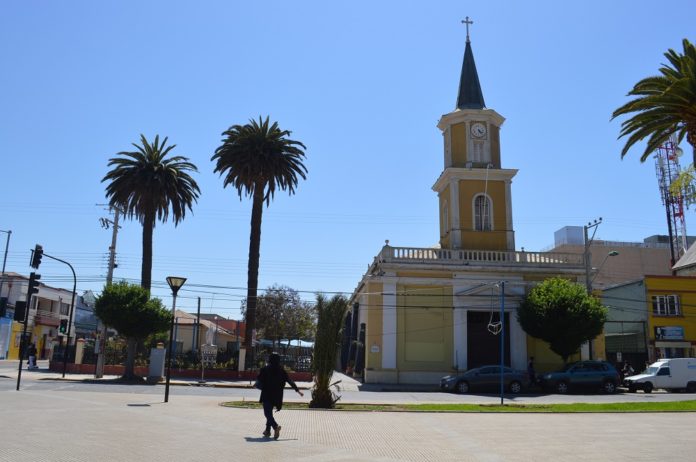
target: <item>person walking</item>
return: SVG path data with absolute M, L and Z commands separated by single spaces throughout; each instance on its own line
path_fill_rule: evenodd
M 527 371 L 530 383 L 530 387 L 537 384 L 537 380 L 535 368 L 534 363 L 534 356 L 530 357 L 528 362 Z
M 28 369 L 35 369 L 37 368 L 36 361 L 37 350 L 35 344 L 31 343 L 28 348 Z
M 266 418 L 266 427 L 263 433 L 264 437 L 270 437 L 270 433 L 271 427 L 274 431 L 274 439 L 278 439 L 280 434 L 281 428 L 274 419 L 273 412 L 273 407 L 280 411 L 283 403 L 283 393 L 286 382 L 301 396 L 305 395 L 290 378 L 280 362 L 280 358 L 279 354 L 274 352 L 269 356 L 268 365 L 262 368 L 257 379 L 257 385 L 261 390 L 260 402 L 263 406 L 264 415 Z

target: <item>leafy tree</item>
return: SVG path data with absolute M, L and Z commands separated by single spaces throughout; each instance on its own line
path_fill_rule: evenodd
M 664 54 L 670 64 L 664 64 L 659 68 L 660 75 L 645 78 L 639 81 L 627 95 L 637 97 L 614 111 L 612 118 L 629 114 L 633 116 L 623 122 L 620 137 L 629 136 L 621 154 L 622 158 L 635 143 L 649 137 L 641 161 L 645 161 L 651 153 L 675 135 L 679 143 L 685 136 L 693 150 L 694 164 L 696 164 L 696 47 L 686 39 L 683 39 L 683 55 L 671 48 Z
M 315 313 L 314 308 L 311 304 L 301 300 L 299 293 L 295 290 L 286 286 L 275 285 L 266 289 L 265 293 L 257 297 L 256 318 L 256 325 L 262 337 L 276 342 L 281 339 L 306 339 L 312 336 L 315 325 Z M 242 304 L 242 314 L 246 314 L 246 299 Z
M 135 354 L 138 342 L 153 334 L 164 332 L 169 329 L 171 321 L 171 312 L 165 308 L 160 300 L 156 298 L 150 298 L 148 291 L 141 287 L 123 281 L 114 284 L 106 285 L 100 296 L 95 300 L 95 314 L 104 324 L 117 330 L 121 335 L 127 339 L 127 354 L 123 379 L 129 379 L 139 378 L 134 373 Z
M 313 356 L 312 371 L 314 375 L 314 387 L 312 391 L 312 397 L 309 406 L 316 408 L 333 408 L 339 398 L 330 389 L 330 385 L 341 343 L 341 334 L 344 323 L 344 319 L 348 310 L 348 301 L 343 295 L 335 295 L 328 301 L 323 294 L 318 294 L 315 306 L 317 314 L 317 329 Z
M 186 209 L 191 210 L 193 202 L 197 202 L 200 192 L 199 187 L 188 172 L 197 172 L 196 166 L 188 161 L 187 157 L 177 156 L 166 158 L 176 145 L 166 146 L 167 137 L 160 143 L 158 134 L 155 138 L 154 143 L 150 144 L 143 134 L 141 137 L 141 145 L 133 144 L 137 151 L 132 152 L 119 152 L 117 157 L 109 160 L 108 166 L 113 167 L 102 180 L 109 182 L 106 188 L 106 195 L 111 206 L 120 208 L 128 218 L 137 218 L 143 226 L 142 253 L 141 286 L 149 292 L 151 287 L 153 233 L 156 220 L 166 222 L 171 212 L 175 226 L 185 218 Z
M 252 333 L 256 326 L 256 311 L 262 216 L 264 201 L 268 207 L 276 189 L 286 190 L 292 196 L 298 184 L 298 176 L 305 180 L 307 170 L 303 163 L 305 146 L 301 142 L 290 139 L 291 131 L 281 130 L 276 122 L 270 124 L 268 116 L 264 121 L 260 116 L 258 122 L 252 119 L 248 124 L 232 126 L 223 133 L 223 144 L 217 148 L 211 159 L 216 165 L 214 171 L 224 177 L 224 188 L 230 185 L 236 189 L 241 201 L 243 194 L 252 198 L 251 226 L 248 265 L 245 347 L 249 353 L 252 345 Z
M 588 294 L 583 286 L 561 278 L 552 278 L 544 281 L 532 289 L 523 301 L 518 310 L 518 319 L 523 329 L 531 336 L 548 342 L 552 351 L 562 357 L 563 361 L 567 362 L 568 357 L 578 351 L 582 343 L 593 339 L 602 332 L 608 311 L 596 298 Z

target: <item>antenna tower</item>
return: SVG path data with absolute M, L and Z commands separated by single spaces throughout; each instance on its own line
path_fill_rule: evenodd
M 657 149 L 655 155 L 656 171 L 661 197 L 666 210 L 672 267 L 684 253 L 688 245 L 684 212 L 691 202 L 686 200 L 684 196 L 689 197 L 681 191 L 677 192 L 672 192 L 672 185 L 681 172 L 679 161 L 681 151 L 673 138 Z

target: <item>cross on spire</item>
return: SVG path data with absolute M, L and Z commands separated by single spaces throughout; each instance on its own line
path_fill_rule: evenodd
M 466 42 L 470 42 L 469 31 L 469 25 L 474 23 L 473 22 L 468 16 L 465 19 L 460 22 L 466 25 Z

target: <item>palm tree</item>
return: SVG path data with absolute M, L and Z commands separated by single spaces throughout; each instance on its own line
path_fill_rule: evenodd
M 197 171 L 196 166 L 183 156 L 166 157 L 177 145 L 166 146 L 168 137 L 160 143 L 158 134 L 151 145 L 141 133 L 141 145 L 133 144 L 137 151 L 129 152 L 119 152 L 116 157 L 109 160 L 108 166 L 113 167 L 102 180 L 109 182 L 106 188 L 106 195 L 111 206 L 119 207 L 128 218 L 138 218 L 143 227 L 142 252 L 141 286 L 149 292 L 151 287 L 152 257 L 152 240 L 156 219 L 166 223 L 170 213 L 176 226 L 184 218 L 187 209 L 192 210 L 192 203 L 196 202 L 201 192 L 196 182 L 188 173 Z
M 330 385 L 341 343 L 341 334 L 344 323 L 344 319 L 348 310 L 348 301 L 343 295 L 335 295 L 328 301 L 322 294 L 318 294 L 315 306 L 317 317 L 317 327 L 312 366 L 312 371 L 314 375 L 314 387 L 312 391 L 312 397 L 309 406 L 316 408 L 333 408 L 339 398 L 330 390 Z
M 613 112 L 612 119 L 622 115 L 632 114 L 632 117 L 623 122 L 620 137 L 629 136 L 621 154 L 622 158 L 635 143 L 649 137 L 641 162 L 645 161 L 653 151 L 668 141 L 672 136 L 676 136 L 677 143 L 681 142 L 685 137 L 693 149 L 694 164 L 696 165 L 696 47 L 684 38 L 683 43 L 683 55 L 671 49 L 664 55 L 670 63 L 659 68 L 660 75 L 646 78 L 638 82 L 627 95 L 638 96 Z
M 224 187 L 231 185 L 236 189 L 241 201 L 243 194 L 252 198 L 251 226 L 248 265 L 245 346 L 250 353 L 252 345 L 252 333 L 255 327 L 262 216 L 264 201 L 268 207 L 276 189 L 286 190 L 292 196 L 298 184 L 298 176 L 305 180 L 307 171 L 303 163 L 305 145 L 289 138 L 290 131 L 280 129 L 277 122 L 270 124 L 268 116 L 264 121 L 260 116 L 258 121 L 251 119 L 246 125 L 233 125 L 223 133 L 223 144 L 217 148 L 211 160 L 217 162 L 214 171 L 224 177 Z

